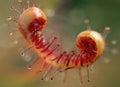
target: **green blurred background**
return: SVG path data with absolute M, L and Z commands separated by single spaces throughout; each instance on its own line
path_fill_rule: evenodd
M 76 50 L 75 44 L 75 40 L 78 33 L 86 29 L 86 25 L 84 22 L 85 18 L 90 20 L 90 25 L 92 29 L 101 32 L 105 27 L 109 26 L 111 28 L 110 32 L 107 37 L 107 45 L 106 50 L 104 54 L 99 60 L 95 62 L 94 66 L 94 70 L 90 73 L 90 77 L 91 81 L 89 84 L 87 81 L 87 77 L 83 69 L 83 80 L 84 82 L 83 87 L 120 87 L 120 68 L 119 70 L 120 62 L 120 56 L 119 52 L 120 48 L 120 38 L 119 40 L 120 34 L 120 23 L 120 0 L 37 0 L 35 3 L 41 7 L 47 15 L 48 21 L 46 28 L 46 29 L 50 29 L 48 31 L 56 34 L 61 39 L 60 41 L 62 44 L 62 49 L 70 51 L 68 50 L 74 49 Z M 21 57 L 18 51 L 21 48 L 19 44 L 13 47 L 7 41 L 9 37 L 10 36 L 4 36 L 7 35 L 9 31 L 12 31 L 12 27 L 6 27 L 5 24 L 9 24 L 10 23 L 6 22 L 6 18 L 11 15 L 17 16 L 17 14 L 15 14 L 9 10 L 10 5 L 14 6 L 19 9 L 18 5 L 17 0 L 0 0 L 0 53 L 0 87 L 62 87 L 80 87 L 79 83 L 80 83 L 77 72 L 77 70 L 70 70 L 67 79 L 66 83 L 63 83 L 63 78 L 64 76 L 62 74 L 57 76 L 53 81 L 47 80 L 49 81 L 41 81 L 39 75 L 34 76 L 31 80 L 27 79 L 28 74 L 25 72 L 31 72 L 27 70 L 26 66 L 30 64 L 30 62 L 25 61 L 25 59 Z M 117 45 L 112 45 L 111 42 L 113 40 L 117 41 Z M 24 0 L 24 5 L 25 3 L 26 0 Z

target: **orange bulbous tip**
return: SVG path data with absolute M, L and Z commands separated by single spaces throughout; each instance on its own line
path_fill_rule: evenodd
M 91 54 L 95 56 L 91 56 L 94 57 L 90 59 L 94 59 L 91 61 L 95 61 L 99 56 L 101 56 L 104 51 L 105 45 L 105 41 L 102 35 L 99 33 L 95 31 L 91 30 L 88 30 L 84 31 L 78 34 L 77 38 L 76 39 L 76 45 L 81 52 L 85 52 L 91 55 Z
M 19 24 L 21 28 L 22 29 L 28 32 L 33 32 L 34 31 L 41 30 L 46 24 L 46 20 L 47 20 L 46 16 L 42 10 L 40 8 L 36 7 L 30 7 L 25 10 L 23 12 L 20 16 L 19 20 Z

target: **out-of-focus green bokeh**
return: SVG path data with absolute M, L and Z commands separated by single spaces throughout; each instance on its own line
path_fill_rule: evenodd
M 87 78 L 86 74 L 83 73 L 82 77 L 84 82 L 82 87 L 120 87 L 120 68 L 119 70 L 120 62 L 120 56 L 119 52 L 120 48 L 120 28 L 120 0 L 35 0 L 35 3 L 40 6 L 43 11 L 47 14 L 48 21 L 47 25 L 47 29 L 50 29 L 49 32 L 53 32 L 61 38 L 60 42 L 62 43 L 62 47 L 65 51 L 66 50 L 76 49 L 75 44 L 75 40 L 78 33 L 87 28 L 86 26 L 87 26 L 84 22 L 85 18 L 90 20 L 90 25 L 92 29 L 100 32 L 106 27 L 110 27 L 111 29 L 106 39 L 106 50 L 104 54 L 99 60 L 94 63 L 94 69 L 90 75 L 91 82 L 89 83 L 87 82 Z M 19 45 L 13 46 L 15 47 L 9 46 L 11 42 L 7 43 L 8 37 L 4 36 L 11 30 L 12 30 L 12 27 L 7 27 L 5 28 L 2 26 L 9 23 L 5 21 L 8 16 L 12 16 L 14 17 L 18 15 L 13 12 L 11 12 L 9 8 L 10 6 L 14 6 L 19 9 L 19 4 L 18 6 L 17 0 L 0 0 L 0 39 L 0 87 L 80 87 L 80 82 L 78 77 L 77 70 L 70 70 L 68 74 L 66 83 L 63 83 L 63 77 L 65 76 L 59 75 L 52 81 L 48 80 L 49 81 L 41 81 L 39 75 L 39 74 L 32 78 L 33 79 L 26 78 L 30 76 L 25 72 L 31 72 L 25 67 L 31 62 L 26 62 L 20 55 L 18 51 L 21 47 Z M 112 45 L 110 41 L 117 41 L 117 45 Z M 23 0 L 25 5 L 25 0 Z

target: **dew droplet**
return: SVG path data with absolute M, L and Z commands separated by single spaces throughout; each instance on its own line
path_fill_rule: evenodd
M 105 57 L 103 59 L 106 64 L 109 64 L 111 60 L 109 58 Z
M 7 19 L 8 21 L 12 20 L 12 17 L 9 16 Z
M 19 54 L 24 57 L 26 55 L 22 52 Z
M 14 33 L 10 32 L 9 35 L 12 36 L 13 34 Z
M 114 46 L 115 44 L 116 46 L 117 42 L 116 40 L 112 40 L 111 42 Z
M 14 44 L 18 44 L 18 41 L 16 40 L 13 41 Z
M 45 12 L 46 10 L 46 15 L 50 17 L 52 17 L 56 14 L 55 13 L 53 9 L 46 9 Z
M 113 49 L 112 48 L 111 53 L 115 55 L 119 53 L 117 49 Z
M 26 67 L 29 69 L 27 70 L 32 70 L 32 67 L 30 66 Z

